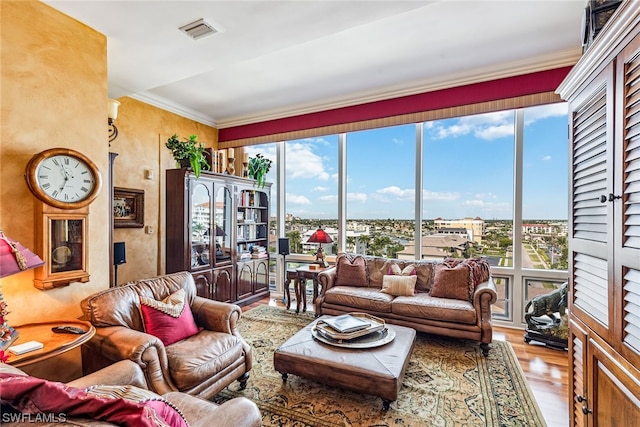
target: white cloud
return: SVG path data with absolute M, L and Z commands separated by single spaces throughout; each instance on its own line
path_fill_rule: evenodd
M 456 192 L 435 192 L 428 190 L 423 190 L 423 200 L 446 200 L 450 201 L 459 199 L 460 195 Z
M 404 145 L 404 140 L 397 138 L 393 137 L 395 138 L 392 138 L 392 142 L 397 145 Z
M 311 205 L 311 202 L 306 196 L 298 195 L 288 193 L 285 195 L 287 203 L 298 205 Z
M 426 128 L 434 130 L 436 139 L 452 138 L 472 134 L 479 139 L 490 140 L 512 135 L 514 134 L 513 111 L 503 111 L 462 117 L 454 121 L 453 125 L 447 126 L 443 126 L 444 121 L 428 122 L 431 124 Z
M 551 156 L 549 155 L 545 156 L 541 159 L 544 161 L 548 161 L 551 160 Z
M 313 150 L 313 143 L 288 142 L 286 148 L 286 163 L 285 168 L 287 175 L 287 179 L 305 178 L 308 179 L 318 179 L 324 181 L 330 179 L 330 174 L 325 170 L 322 157 L 316 154 Z M 319 139 L 313 142 L 318 142 Z
M 353 192 L 355 193 L 347 193 L 347 202 L 356 202 L 365 203 L 367 200 L 367 194 L 363 193 L 357 193 Z
M 557 117 L 566 116 L 568 113 L 568 103 L 557 103 L 555 104 L 551 104 L 540 106 L 528 108 L 525 111 L 525 125 L 528 125 L 538 120 L 551 117 Z
M 389 200 L 384 196 L 389 196 L 398 200 L 409 200 L 409 201 L 414 199 L 415 189 L 402 189 L 396 186 L 391 186 L 377 190 L 374 194 L 378 200 Z
M 320 201 L 327 203 L 337 203 L 338 199 L 337 195 L 324 195 L 326 196 L 321 196 L 317 199 Z
M 486 128 L 474 130 L 474 135 L 481 139 L 487 140 L 491 140 L 500 138 L 510 136 L 514 134 L 514 128 L 513 124 L 506 124 L 502 125 L 496 126 L 491 126 Z
M 329 188 L 324 186 L 317 186 L 312 189 L 312 192 L 325 192 L 329 190 Z
M 491 193 L 477 193 L 475 196 L 476 199 L 495 199 L 497 196 L 495 194 Z

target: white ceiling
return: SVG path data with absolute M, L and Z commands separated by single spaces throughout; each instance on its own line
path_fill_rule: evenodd
M 49 5 L 106 35 L 108 39 L 108 80 L 110 97 L 129 96 L 210 125 L 222 128 L 327 109 L 574 64 L 581 54 L 580 31 L 586 0 L 434 1 L 335 0 L 259 1 L 156 1 L 140 0 L 114 1 L 43 0 Z M 220 29 L 219 33 L 197 40 L 191 39 L 177 28 L 203 17 Z

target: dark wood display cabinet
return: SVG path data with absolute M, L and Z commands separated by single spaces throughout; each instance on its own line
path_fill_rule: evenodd
M 166 272 L 190 271 L 194 277 L 199 295 L 205 298 L 244 305 L 264 297 L 269 293 L 269 213 L 270 185 L 258 189 L 254 180 L 203 171 L 198 179 L 188 168 L 167 170 L 166 199 Z

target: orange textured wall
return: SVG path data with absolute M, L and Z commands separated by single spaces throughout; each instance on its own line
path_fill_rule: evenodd
M 106 180 L 108 163 L 108 140 L 106 131 L 107 93 L 106 40 L 105 36 L 41 3 L 33 1 L 2 1 L 0 5 L 2 34 L 0 83 L 1 91 L 0 200 L 0 227 L 10 237 L 34 249 L 34 198 L 28 189 L 24 177 L 26 164 L 32 156 L 47 148 L 66 147 L 85 153 L 97 166 Z M 108 245 L 108 201 L 107 192 L 104 187 L 97 199 L 90 205 L 89 224 L 90 247 L 89 256 L 90 282 L 47 291 L 38 290 L 33 285 L 33 270 L 1 279 L 4 295 L 11 312 L 8 317 L 10 324 L 21 324 L 38 321 L 79 317 L 81 313 L 79 303 L 84 296 L 104 288 L 109 283 L 108 254 L 105 249 Z
M 27 162 L 36 153 L 52 147 L 68 147 L 84 153 L 96 163 L 102 173 L 104 184 L 101 194 L 91 205 L 89 220 L 90 251 L 89 256 L 90 282 L 42 292 L 33 287 L 33 271 L 28 271 L 0 280 L 10 311 L 9 322 L 16 325 L 38 321 L 79 317 L 81 313 L 79 303 L 85 296 L 109 287 L 109 241 L 108 182 L 109 152 L 118 153 L 114 165 L 114 185 L 145 190 L 145 225 L 151 225 L 154 231 L 148 235 L 143 228 L 119 228 L 114 230 L 114 241 L 126 241 L 128 262 L 118 268 L 118 283 L 157 275 L 164 273 L 164 170 L 176 167 L 170 153 L 164 146 L 166 139 L 174 133 L 184 137 L 196 133 L 205 146 L 217 148 L 217 129 L 196 122 L 127 97 L 119 99 L 121 103 L 116 123 L 120 136 L 109 145 L 107 127 L 107 41 L 105 36 L 38 1 L 4 1 L 0 3 L 2 31 L 0 85 L 1 89 L 0 190 L 0 228 L 10 237 L 34 249 L 34 198 L 28 189 L 23 176 Z M 145 170 L 153 171 L 153 180 L 145 180 Z
M 125 242 L 127 263 L 119 266 L 117 272 L 117 279 L 119 284 L 164 273 L 164 254 L 165 170 L 176 166 L 170 151 L 163 145 L 171 135 L 177 134 L 180 138 L 195 134 L 205 147 L 217 147 L 217 129 L 193 121 L 128 97 L 117 99 L 121 102 L 116 123 L 120 134 L 111 144 L 111 152 L 118 153 L 114 163 L 114 186 L 120 187 L 145 190 L 145 213 L 144 228 L 114 228 L 114 242 Z M 146 171 L 151 171 L 153 179 L 146 179 Z M 148 230 L 149 225 L 153 230 Z

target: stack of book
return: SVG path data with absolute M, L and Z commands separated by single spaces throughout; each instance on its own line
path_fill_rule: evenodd
M 385 324 L 384 320 L 365 313 L 353 313 L 323 318 L 318 321 L 316 325 L 316 330 L 325 337 L 333 340 L 342 341 L 347 341 L 362 337 L 385 329 Z
M 252 250 L 251 258 L 267 258 L 268 256 L 267 252 L 265 247 L 261 246 L 255 245 Z

